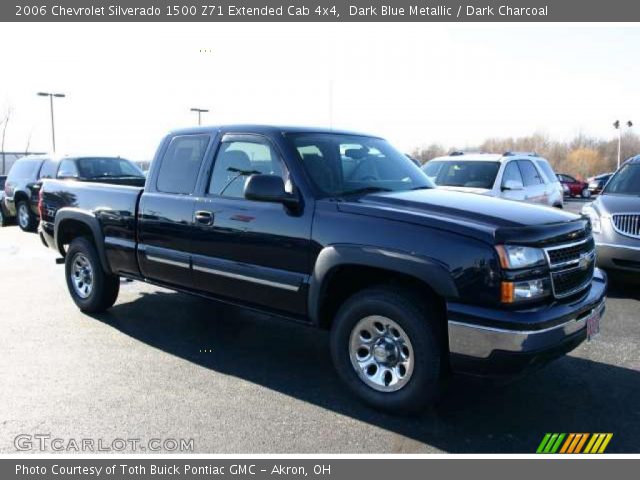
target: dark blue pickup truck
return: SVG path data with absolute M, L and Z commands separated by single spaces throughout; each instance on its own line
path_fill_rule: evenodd
M 40 234 L 44 242 L 64 256 L 69 293 L 80 309 L 91 313 L 108 309 L 116 300 L 121 276 L 267 312 L 331 331 L 331 354 L 339 375 L 353 391 L 370 404 L 395 412 L 415 411 L 435 398 L 446 376 L 452 372 L 492 375 L 515 375 L 564 354 L 598 332 L 607 286 L 606 276 L 594 266 L 595 253 L 589 220 L 560 210 L 482 196 L 437 189 L 413 162 L 379 137 L 328 130 L 245 125 L 188 129 L 172 132 L 163 139 L 156 154 L 144 188 L 53 180 L 46 180 L 40 193 Z

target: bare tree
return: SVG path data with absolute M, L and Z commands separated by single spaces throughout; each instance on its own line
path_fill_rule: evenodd
M 0 143 L 0 150 L 2 153 L 2 171 L 4 175 L 6 172 L 6 163 L 5 144 L 6 132 L 11 116 L 12 110 L 12 106 L 7 106 L 0 125 L 2 125 L 2 135 Z

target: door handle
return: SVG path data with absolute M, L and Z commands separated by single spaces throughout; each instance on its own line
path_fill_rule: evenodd
M 200 210 L 202 211 L 196 211 L 195 214 L 195 218 L 196 222 L 202 225 L 212 225 L 213 223 L 214 216 L 212 212 L 206 211 Z

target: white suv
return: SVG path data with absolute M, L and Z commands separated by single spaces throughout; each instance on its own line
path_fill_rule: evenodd
M 447 156 L 436 158 L 426 163 L 422 168 L 428 177 L 440 188 L 476 193 L 514 200 L 536 203 L 561 208 L 563 207 L 563 189 L 548 161 L 533 153 L 507 152 L 501 155 L 496 154 L 454 152 Z

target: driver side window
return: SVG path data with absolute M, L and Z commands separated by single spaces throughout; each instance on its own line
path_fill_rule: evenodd
M 228 141 L 222 143 L 216 156 L 208 191 L 211 194 L 231 198 L 244 198 L 244 186 L 248 177 L 255 174 L 279 175 L 283 180 L 285 185 L 285 191 L 290 194 L 293 190 L 288 170 L 280 157 L 269 143 L 259 139 L 254 140 Z

